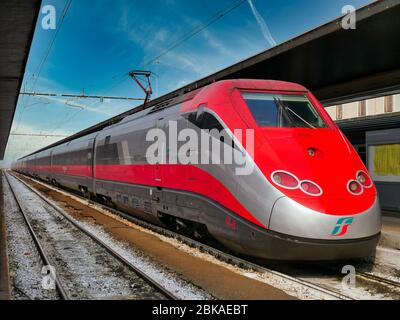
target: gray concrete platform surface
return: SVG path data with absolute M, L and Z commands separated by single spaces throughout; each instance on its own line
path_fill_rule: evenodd
M 400 250 L 400 218 L 396 217 L 392 215 L 388 215 L 384 214 L 383 219 L 382 233 L 380 241 L 381 246 L 390 248 Z

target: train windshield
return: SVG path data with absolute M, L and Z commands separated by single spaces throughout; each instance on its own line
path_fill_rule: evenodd
M 305 95 L 294 95 L 274 94 L 251 92 L 244 92 L 242 95 L 254 117 L 259 126 L 264 127 L 289 128 L 327 128 L 326 124 L 317 111 Z

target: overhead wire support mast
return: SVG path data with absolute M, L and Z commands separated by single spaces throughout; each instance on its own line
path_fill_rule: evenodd
M 88 95 L 83 94 L 81 95 L 68 94 L 50 93 L 30 92 L 21 92 L 20 95 L 30 96 L 49 97 L 66 97 L 70 98 L 91 99 L 98 99 L 105 100 L 103 99 L 114 100 L 120 100 L 139 101 L 143 101 L 146 99 L 140 98 L 122 97 L 112 96 L 108 96 Z

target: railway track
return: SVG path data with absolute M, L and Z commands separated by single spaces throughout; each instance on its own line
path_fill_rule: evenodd
M 100 287 L 109 285 L 111 291 L 116 293 L 112 298 L 139 299 L 165 299 L 178 300 L 177 296 L 169 291 L 130 262 L 99 238 L 87 230 L 68 216 L 69 215 L 51 201 L 46 198 L 28 184 L 14 175 L 5 172 L 5 177 L 19 211 L 23 217 L 33 241 L 45 266 L 54 266 L 57 271 L 55 282 L 60 299 L 68 300 L 78 298 L 99 298 L 95 295 L 93 296 L 77 284 L 71 285 L 68 280 L 74 279 L 77 271 L 88 273 L 89 279 L 104 280 Z M 30 210 L 25 200 L 33 200 L 32 196 L 40 201 L 53 211 L 46 216 L 46 221 L 56 220 L 62 227 L 62 233 L 55 232 L 50 235 L 43 230 L 44 226 L 40 224 L 41 217 L 34 213 L 35 209 Z M 16 183 L 20 183 L 23 188 L 30 192 L 30 198 L 24 198 L 16 193 Z M 89 256 L 84 257 L 78 256 L 84 252 L 88 253 L 92 251 L 95 256 L 93 264 Z M 59 254 L 66 251 L 70 254 L 69 260 L 65 262 Z M 67 250 L 57 252 L 49 248 L 59 248 L 67 246 Z M 103 267 L 99 265 L 98 260 L 102 260 Z M 82 250 L 75 250 L 75 246 Z M 71 239 L 65 239 L 72 235 Z M 68 267 L 62 266 L 67 263 Z M 145 292 L 142 296 L 141 290 Z M 102 298 L 109 298 L 108 295 Z M 54 253 L 55 257 L 50 252 Z
M 3 188 L 2 181 L 3 173 L 4 172 L 0 171 L 0 300 L 10 300 L 11 296 L 10 275 L 9 268 L 8 247 L 8 243 L 5 219 L 3 197 Z
M 307 280 L 292 276 L 266 267 L 230 254 L 211 246 L 165 228 L 143 221 L 125 213 L 97 202 L 92 201 L 74 193 L 75 194 L 67 193 L 71 197 L 75 197 L 84 202 L 88 205 L 98 207 L 139 226 L 170 238 L 176 239 L 190 247 L 195 248 L 204 253 L 207 253 L 214 257 L 220 261 L 243 269 L 273 276 L 281 279 L 287 282 L 290 282 L 302 287 L 306 290 L 315 292 L 316 295 L 324 297 L 324 299 L 343 300 L 354 300 L 351 296 L 342 293 L 311 282 Z M 30 177 L 24 177 L 30 180 L 49 188 L 65 194 L 67 191 Z M 15 177 L 27 186 L 33 188 L 19 178 Z M 36 189 L 35 192 L 45 199 Z M 45 201 L 48 202 L 47 198 Z
M 15 193 L 6 173 L 5 175 L 6 180 L 9 186 L 14 200 L 25 222 L 29 232 L 35 245 L 44 265 L 49 266 L 54 265 L 49 257 L 46 253 L 41 244 L 25 212 L 21 206 L 21 204 Z M 61 299 L 66 300 L 70 300 L 69 296 L 66 292 L 63 285 L 57 277 L 55 280 L 56 287 Z
M 361 272 L 362 268 L 358 268 L 355 272 L 355 278 L 357 285 L 361 285 L 368 289 L 367 291 L 373 290 L 380 293 L 384 292 L 388 294 L 394 298 L 392 299 L 398 300 L 400 297 L 400 282 L 395 280 L 389 279 L 389 277 L 382 274 L 371 273 L 373 271 L 362 271 Z M 331 266 L 323 265 L 318 267 L 328 273 L 332 273 L 338 276 L 338 277 L 343 276 L 337 269 Z M 373 299 L 375 298 L 371 297 Z

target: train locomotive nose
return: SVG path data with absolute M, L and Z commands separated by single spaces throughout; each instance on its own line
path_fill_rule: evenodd
M 301 205 L 288 197 L 284 197 L 277 200 L 272 213 L 269 227 L 270 231 L 278 236 L 283 242 L 279 245 L 283 248 L 290 248 L 291 256 L 285 259 L 298 260 L 318 261 L 341 260 L 363 258 L 374 255 L 380 236 L 381 223 L 379 203 L 377 199 L 374 203 L 373 206 L 361 214 L 340 216 L 321 213 Z
M 381 217 L 380 213 L 379 202 L 377 198 L 374 203 L 370 208 L 359 214 L 339 215 L 333 215 L 316 211 L 306 207 L 293 200 L 288 197 L 284 197 L 277 200 L 274 206 L 269 226 L 269 230 L 287 235 L 302 238 L 306 238 L 318 240 L 345 240 L 367 238 L 379 234 L 381 227 Z

